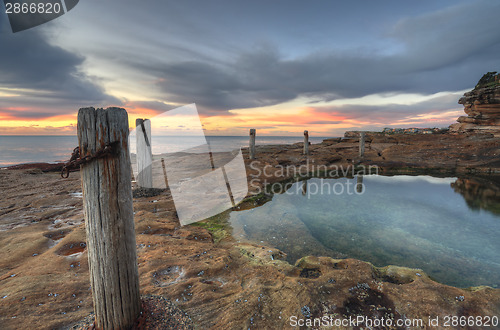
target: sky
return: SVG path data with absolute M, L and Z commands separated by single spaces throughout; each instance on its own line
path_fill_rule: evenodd
M 500 71 L 500 1 L 467 1 L 436 0 L 428 1 L 320 1 L 246 1 L 84 0 L 62 17 L 25 31 L 12 33 L 2 1 L 0 8 L 0 135 L 75 135 L 78 108 L 90 106 L 99 107 L 118 106 L 127 109 L 131 126 L 139 118 L 151 118 L 171 109 L 196 103 L 206 135 L 248 135 L 248 128 L 256 128 L 261 135 L 297 135 L 307 129 L 312 136 L 342 136 L 345 130 L 380 130 L 385 127 L 447 127 L 463 114 L 463 107 L 457 103 L 462 94 L 474 87 L 483 74 L 489 71 Z

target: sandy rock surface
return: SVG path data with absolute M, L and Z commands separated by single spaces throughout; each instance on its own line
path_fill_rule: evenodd
M 172 199 L 167 189 L 156 196 L 138 195 L 134 200 L 136 232 L 141 294 L 162 296 L 187 314 L 196 327 L 219 329 L 249 328 L 262 329 L 290 328 L 290 317 L 309 318 L 326 316 L 345 318 L 361 315 L 374 318 L 423 318 L 448 315 L 500 315 L 500 290 L 487 287 L 460 289 L 433 282 L 422 270 L 391 266 L 380 269 L 360 260 L 322 257 L 304 257 L 294 265 L 285 262 L 285 254 L 274 247 L 235 241 L 230 235 L 233 229 L 227 223 L 227 212 L 204 224 L 180 227 Z M 69 179 L 63 179 L 56 173 L 46 173 L 36 170 L 0 170 L 2 197 L 0 201 L 0 320 L 3 329 L 14 329 L 27 326 L 43 329 L 66 327 L 87 317 L 92 310 L 79 173 L 72 173 Z M 280 149 L 271 147 L 257 148 L 258 158 L 252 169 L 248 164 L 247 173 L 268 182 L 283 180 L 287 175 L 268 177 L 258 173 L 267 164 L 278 170 L 282 164 L 340 164 L 351 165 L 357 151 L 355 142 L 311 145 L 311 155 L 308 160 L 300 152 L 300 145 Z M 419 159 L 426 163 L 427 159 L 398 152 L 401 145 L 432 155 L 437 147 L 431 140 L 415 142 L 405 137 L 391 137 L 391 143 L 384 137 L 373 136 L 366 156 L 388 166 L 390 162 L 411 162 Z M 480 151 L 500 144 L 496 139 L 473 140 L 469 137 L 439 136 L 438 140 L 459 156 L 462 147 L 471 142 Z M 492 164 L 487 152 L 480 152 L 469 162 L 486 166 Z M 442 157 L 443 166 L 452 169 L 456 160 Z M 241 204 L 239 208 L 252 207 L 253 201 Z

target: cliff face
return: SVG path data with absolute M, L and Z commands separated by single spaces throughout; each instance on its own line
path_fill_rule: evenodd
M 461 116 L 457 119 L 457 123 L 450 126 L 450 132 L 474 132 L 491 133 L 500 138 L 500 76 L 497 75 L 492 78 L 495 80 L 485 85 L 479 85 L 473 90 L 464 94 L 464 96 L 457 102 L 464 105 L 464 110 L 467 116 Z

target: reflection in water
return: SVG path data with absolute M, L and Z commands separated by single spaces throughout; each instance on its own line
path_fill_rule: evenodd
M 371 262 L 377 266 L 394 265 L 421 268 L 436 280 L 448 284 L 463 287 L 479 285 L 499 286 L 500 282 L 500 265 L 497 258 L 500 253 L 500 218 L 497 211 L 499 203 L 494 192 L 490 182 L 487 188 L 478 188 L 476 179 L 437 178 L 426 176 L 359 176 L 355 178 L 323 179 L 316 178 L 288 184 L 281 194 L 275 194 L 272 200 L 259 207 L 231 213 L 230 218 L 235 238 L 262 241 L 287 253 L 287 260 L 292 262 L 305 255 L 318 255 L 334 257 L 351 257 Z M 464 195 L 455 194 L 454 190 Z
M 478 210 L 483 209 L 500 215 L 500 181 L 493 179 L 488 179 L 475 177 L 473 178 L 459 178 L 453 183 L 451 185 L 455 192 L 460 193 L 464 198 L 467 204 L 471 209 Z
M 363 191 L 363 175 L 359 174 L 358 173 L 357 178 L 356 189 L 357 193 L 362 193 Z

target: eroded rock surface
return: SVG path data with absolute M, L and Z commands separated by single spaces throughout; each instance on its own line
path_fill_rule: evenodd
M 457 119 L 458 123 L 451 125 L 449 129 L 453 132 L 481 132 L 490 133 L 497 137 L 500 136 L 500 75 L 491 75 L 490 81 L 483 84 L 479 84 L 472 91 L 465 93 L 458 103 L 464 105 L 464 111 L 468 116 L 462 116 Z
M 428 317 L 450 315 L 467 316 L 500 315 L 500 290 L 487 287 L 465 289 L 455 288 L 434 282 L 421 270 L 392 266 L 377 268 L 368 263 L 353 259 L 336 259 L 325 257 L 303 257 L 294 264 L 286 262 L 286 255 L 275 247 L 237 241 L 228 236 L 214 237 L 214 228 L 227 231 L 232 229 L 222 222 L 197 224 L 181 227 L 175 214 L 172 196 L 166 191 L 159 195 L 139 197 L 134 200 L 134 206 L 141 295 L 151 294 L 163 296 L 188 313 L 197 328 L 204 329 L 265 329 L 290 328 L 290 318 L 295 317 L 303 319 L 326 316 L 345 318 L 361 315 L 373 318 L 421 318 L 426 322 Z M 82 217 L 78 175 L 72 175 L 72 180 L 64 181 L 55 173 L 28 175 L 21 171 L 2 170 L 1 174 L 4 192 L 1 206 L 5 212 L 0 216 L 0 222 L 17 223 L 2 228 L 0 236 L 0 323 L 3 329 L 16 329 L 28 325 L 32 328 L 49 329 L 68 326 L 90 314 L 92 310 L 84 226 L 80 221 Z M 61 213 L 45 214 L 45 209 L 54 204 L 53 196 L 57 196 L 58 207 L 76 206 L 76 210 L 68 207 Z M 24 222 L 13 221 L 12 215 L 22 216 L 25 211 L 31 217 Z

